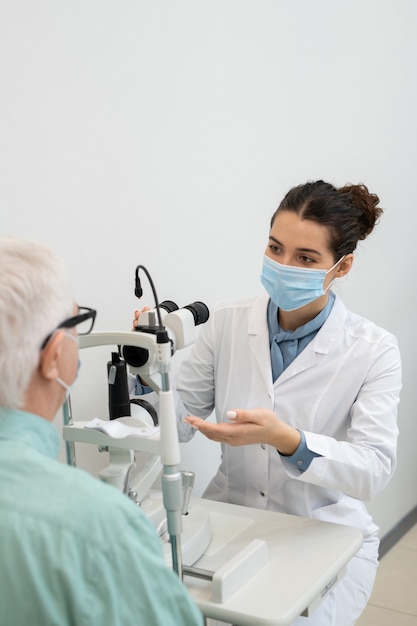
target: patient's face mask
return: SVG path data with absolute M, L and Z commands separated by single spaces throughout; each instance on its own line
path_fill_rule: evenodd
M 330 272 L 343 260 L 344 256 L 329 269 L 314 269 L 291 266 L 281 264 L 271 259 L 265 255 L 264 257 L 261 277 L 261 281 L 272 301 L 281 309 L 285 311 L 292 311 L 302 307 L 312 302 L 325 294 L 330 287 L 333 281 L 324 290 L 324 282 L 326 275 Z

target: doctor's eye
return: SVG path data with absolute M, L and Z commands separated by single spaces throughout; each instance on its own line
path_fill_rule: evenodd
M 281 247 L 276 245 L 277 244 L 270 244 L 269 247 L 270 251 L 274 254 L 281 254 L 283 251 Z
M 299 258 L 300 261 L 305 264 L 311 264 L 316 262 L 315 260 L 310 257 L 304 255 L 300 255 Z

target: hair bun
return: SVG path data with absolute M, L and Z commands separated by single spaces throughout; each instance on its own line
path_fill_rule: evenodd
M 360 212 L 361 216 L 360 222 L 361 226 L 361 231 L 359 237 L 362 240 L 366 238 L 372 231 L 383 211 L 378 205 L 380 201 L 377 195 L 369 192 L 368 188 L 364 184 L 360 183 L 355 185 L 351 184 L 346 185 L 338 189 L 338 192 L 346 196 L 346 200 L 355 210 Z

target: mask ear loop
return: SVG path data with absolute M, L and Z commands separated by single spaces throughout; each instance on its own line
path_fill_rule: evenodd
M 330 269 L 326 271 L 326 275 L 332 271 L 345 257 L 347 255 L 343 255 Z M 325 295 L 334 282 L 336 278 L 334 278 L 329 284 L 326 289 L 323 289 Z
M 326 275 L 330 272 L 344 259 L 346 255 L 343 255 L 330 269 L 326 271 Z
M 67 398 L 70 393 L 71 389 L 71 386 L 66 383 L 59 377 L 58 376 L 55 380 L 59 385 L 65 389 Z
M 72 334 L 67 331 L 64 331 L 65 336 L 73 341 L 75 341 L 79 346 L 79 341 L 78 336 L 76 336 Z
M 81 362 L 79 358 L 78 359 L 77 370 L 73 383 L 69 385 L 59 377 L 55 378 L 56 382 L 64 388 L 66 392 L 67 399 L 69 395 L 71 390 L 72 386 L 77 378 L 80 370 Z M 79 341 L 77 336 L 72 335 L 72 334 L 65 330 L 64 331 L 65 336 L 75 342 L 79 345 Z

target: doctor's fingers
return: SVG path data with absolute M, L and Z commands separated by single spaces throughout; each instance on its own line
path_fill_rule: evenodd
M 206 423 L 198 428 L 204 435 L 210 439 L 233 446 L 247 445 L 249 444 L 260 443 L 262 438 L 261 434 L 261 430 L 257 425 L 249 423 L 240 424 L 238 423 L 222 423 L 218 424 Z
M 134 313 L 134 318 L 132 324 L 134 329 L 137 325 L 138 325 L 140 316 L 143 313 L 150 310 L 150 307 L 146 306 L 139 310 L 135 310 Z
M 272 410 L 263 408 L 256 408 L 254 409 L 236 409 L 228 411 L 226 415 L 229 420 L 234 424 L 241 423 L 250 423 L 255 424 L 261 427 L 266 427 L 276 423 L 279 418 Z
M 240 423 L 235 421 L 218 423 L 207 422 L 200 418 L 193 416 L 187 416 L 184 420 L 185 423 L 189 423 L 194 429 L 198 430 L 209 439 L 218 442 L 234 446 L 244 445 L 256 443 L 261 443 L 263 438 L 263 429 L 258 424 L 251 422 L 246 422 Z

